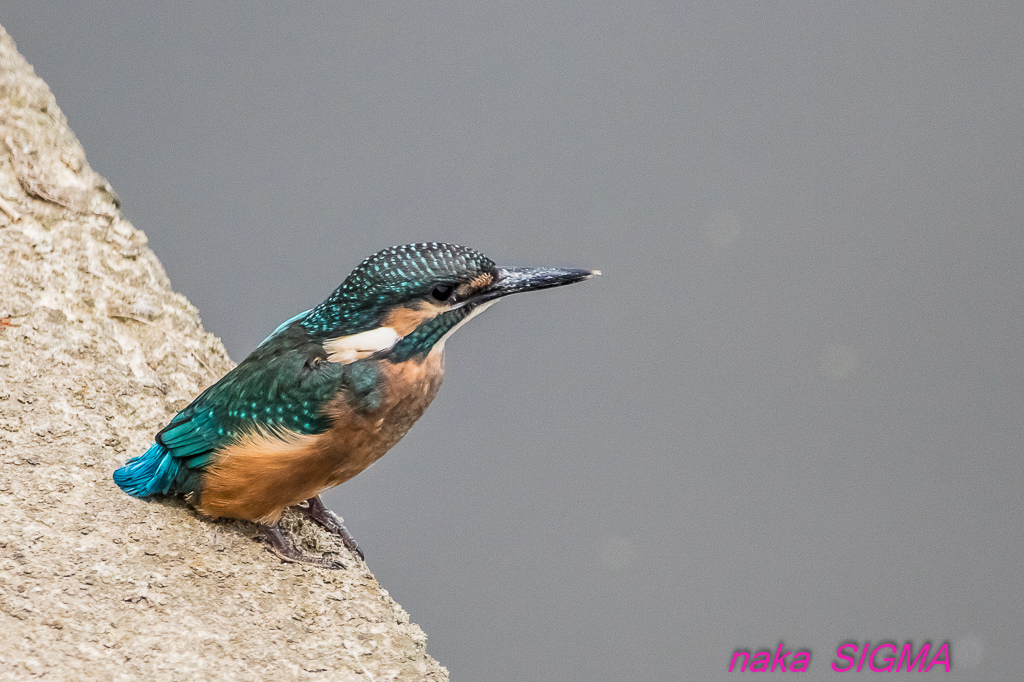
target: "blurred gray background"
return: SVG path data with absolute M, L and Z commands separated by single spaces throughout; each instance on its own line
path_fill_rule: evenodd
M 172 279 L 239 361 L 278 323 L 324 298 L 361 259 L 385 245 L 445 239 L 476 247 L 503 264 L 599 267 L 605 276 L 576 287 L 509 299 L 466 327 L 448 345 L 447 382 L 427 415 L 380 464 L 327 496 L 363 546 L 373 571 L 429 635 L 428 649 L 461 680 L 591 680 L 724 679 L 733 649 L 809 648 L 813 679 L 829 679 L 835 649 L 843 641 L 952 642 L 954 679 L 1019 680 L 1024 646 L 1024 429 L 1021 422 L 1024 338 L 1024 5 L 1018 2 L 728 3 L 436 3 L 66 2 L 3 0 L 0 21 L 54 92 L 95 169 L 112 181 L 128 217 L 145 232 Z

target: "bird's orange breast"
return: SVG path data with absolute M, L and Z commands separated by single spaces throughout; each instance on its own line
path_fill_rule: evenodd
M 295 505 L 353 477 L 371 465 L 399 441 L 423 413 L 435 396 L 443 379 L 444 362 L 442 349 L 436 349 L 421 360 L 396 363 L 381 361 L 380 404 L 376 410 L 358 411 L 349 406 L 346 393 L 342 392 L 326 407 L 332 426 L 327 432 L 315 435 L 261 431 L 253 431 L 222 450 L 206 473 L 198 507 L 205 514 L 216 517 L 240 518 L 271 524 L 276 523 L 285 508 Z

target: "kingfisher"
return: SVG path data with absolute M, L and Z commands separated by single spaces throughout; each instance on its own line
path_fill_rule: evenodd
M 572 284 L 600 274 L 597 270 L 501 267 L 476 250 L 453 244 L 431 242 L 389 247 L 365 259 L 324 302 L 284 322 L 243 361 L 184 408 L 156 435 L 154 444 L 143 454 L 131 459 L 113 473 L 114 482 L 125 492 L 140 499 L 180 494 L 206 517 L 248 520 L 257 524 L 272 550 L 281 560 L 333 569 L 345 567 L 339 560 L 303 553 L 284 534 L 278 524 L 284 510 L 292 507 L 340 538 L 346 548 L 363 559 L 362 552 L 338 516 L 324 505 L 320 492 L 349 480 L 374 463 L 403 437 L 435 397 L 443 378 L 445 342 L 457 329 L 506 295 Z

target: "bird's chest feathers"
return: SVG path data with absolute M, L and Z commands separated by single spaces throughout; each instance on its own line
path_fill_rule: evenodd
M 304 435 L 292 432 L 255 429 L 221 450 L 216 461 L 206 473 L 199 509 L 211 516 L 252 519 L 267 523 L 276 523 L 283 509 L 316 495 L 324 489 L 344 482 L 369 467 L 401 439 L 434 398 L 443 378 L 443 351 L 437 350 L 416 361 L 393 363 L 388 360 L 372 361 L 366 365 L 353 365 L 351 381 L 326 405 L 324 412 L 330 425 L 326 432 Z
M 444 370 L 443 349 L 438 349 L 417 360 L 395 363 L 385 360 L 377 362 L 368 369 L 376 374 L 371 386 L 364 392 L 358 384 L 344 390 L 329 404 L 326 411 L 331 421 L 331 429 L 321 436 L 320 445 L 328 455 L 334 467 L 330 485 L 336 485 L 359 473 L 378 459 L 402 438 L 433 400 L 442 382 Z

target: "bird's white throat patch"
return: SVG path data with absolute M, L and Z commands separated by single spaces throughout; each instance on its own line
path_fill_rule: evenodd
M 324 348 L 328 355 L 328 361 L 333 363 L 348 364 L 364 359 L 378 352 L 391 349 L 403 338 L 393 327 L 384 326 L 356 334 L 332 339 L 324 342 Z M 498 301 L 490 300 L 479 305 L 467 316 L 444 334 L 433 347 L 432 352 L 442 352 L 447 339 L 470 320 Z
M 446 341 L 453 333 L 459 329 L 469 321 L 497 302 L 498 299 L 493 299 L 480 304 L 468 315 L 462 320 L 444 334 L 434 346 L 432 351 L 442 352 Z
M 344 364 L 349 364 L 358 360 L 364 359 L 377 352 L 391 348 L 402 338 L 394 328 L 385 326 L 348 336 L 328 340 L 324 344 L 324 349 L 328 354 L 328 362 Z

